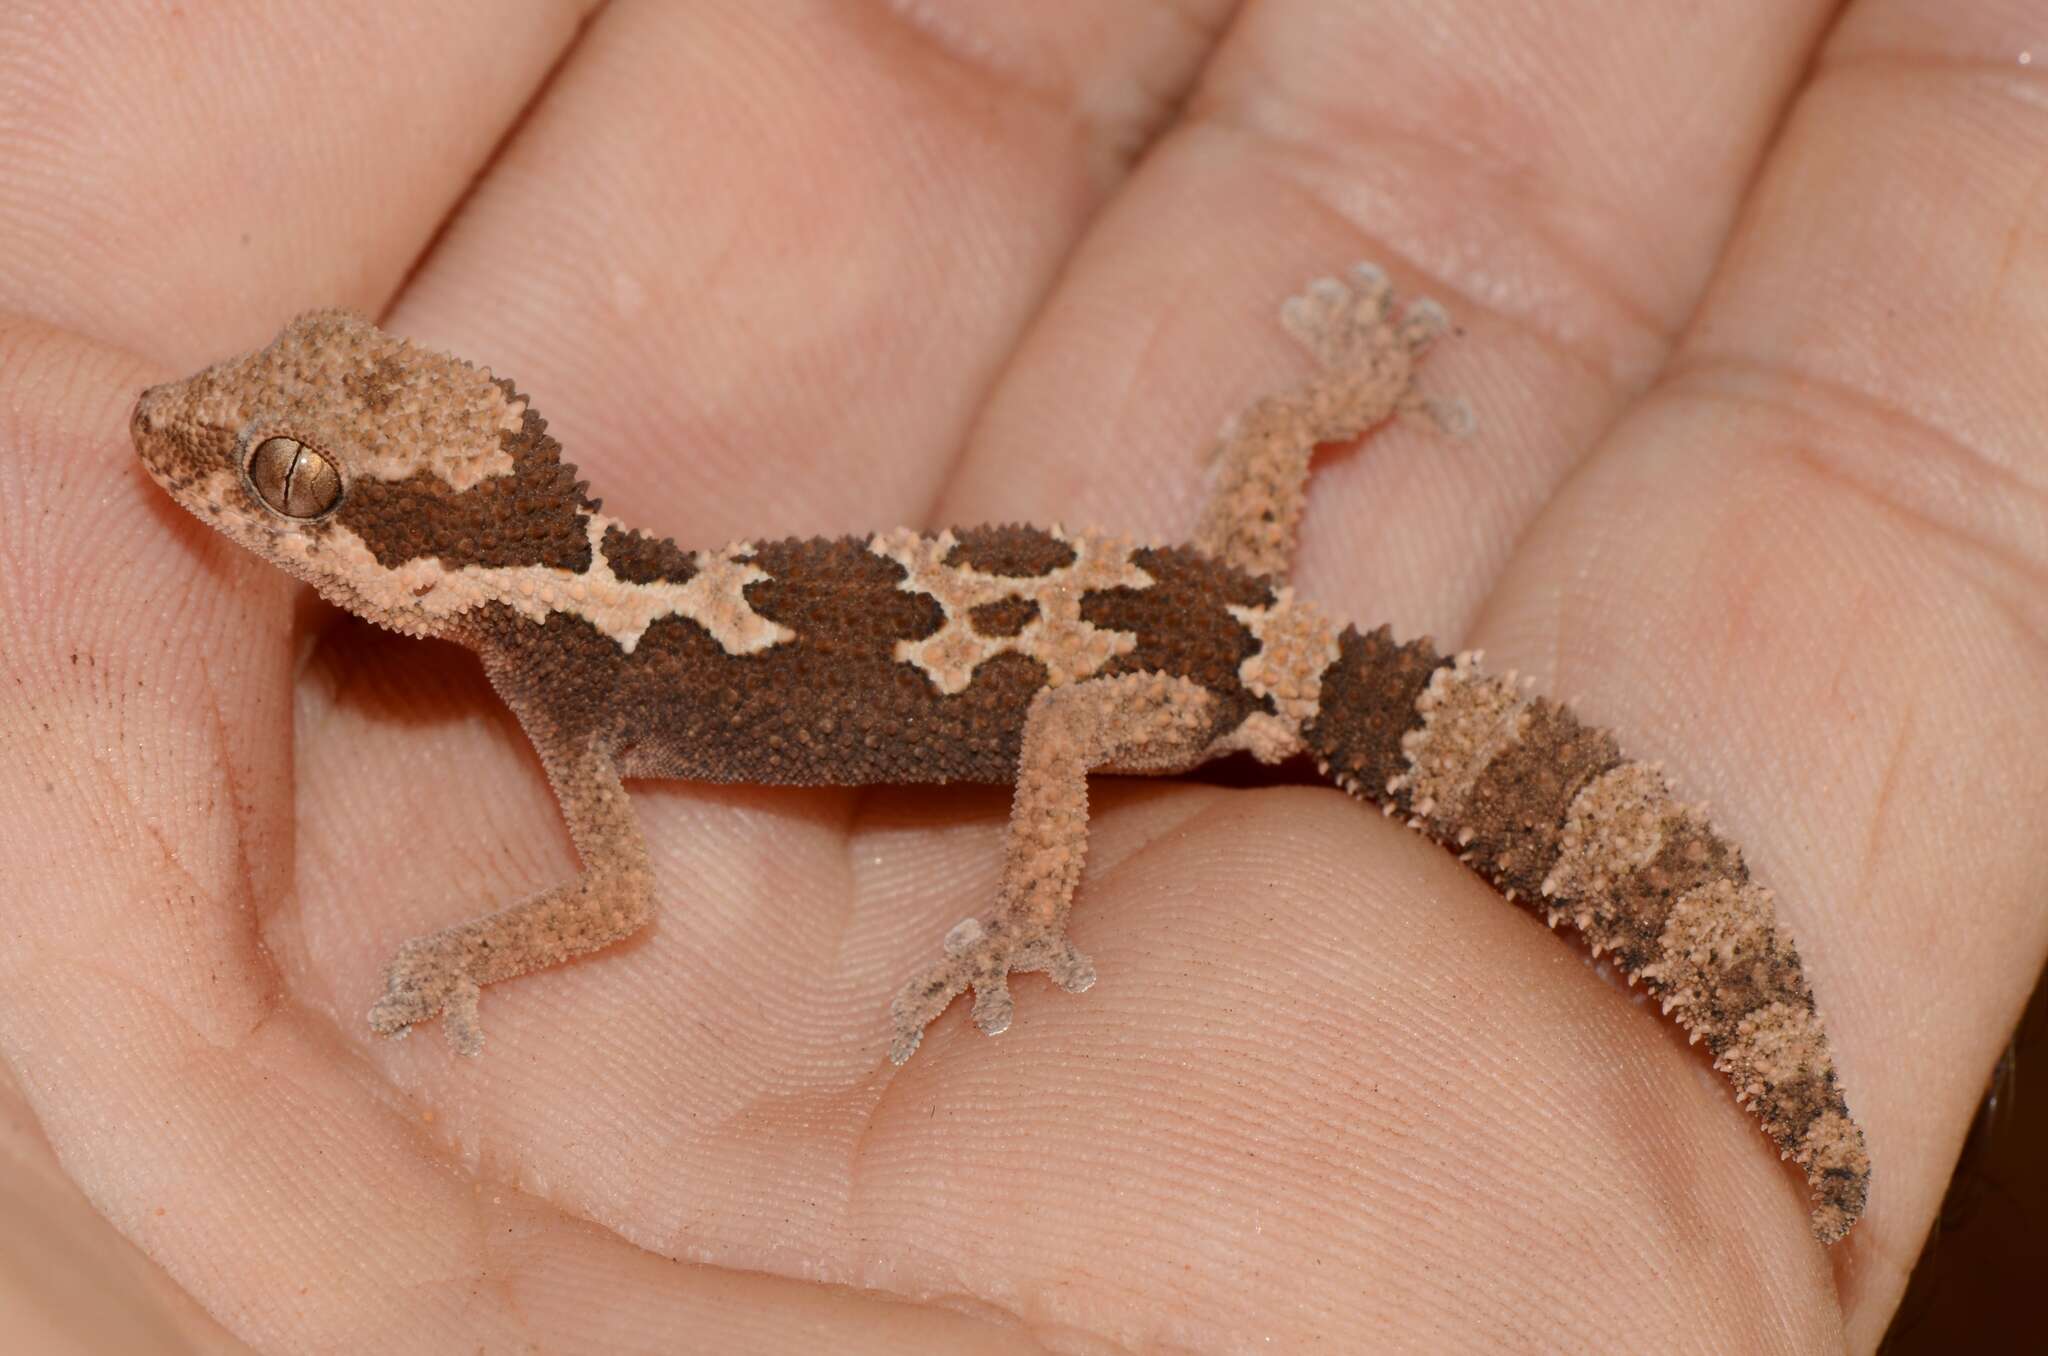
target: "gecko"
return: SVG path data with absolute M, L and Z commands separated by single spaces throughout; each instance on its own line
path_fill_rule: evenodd
M 1817 1238 L 1838 1241 L 1864 1211 L 1871 1168 L 1795 945 L 1737 847 L 1652 764 L 1624 757 L 1616 737 L 1467 654 L 1338 622 L 1287 582 L 1313 453 L 1414 413 L 1452 434 L 1470 431 L 1463 403 L 1426 396 L 1415 376 L 1449 321 L 1434 302 L 1399 298 L 1381 269 L 1365 264 L 1288 299 L 1280 323 L 1313 357 L 1314 373 L 1235 415 L 1210 447 L 1214 482 L 1191 541 L 1153 546 L 1107 532 L 1010 524 L 685 548 L 607 517 L 528 399 L 508 380 L 331 308 L 299 315 L 266 347 L 140 394 L 130 429 L 145 470 L 184 509 L 351 612 L 383 627 L 468 646 L 538 752 L 581 865 L 576 877 L 499 911 L 401 944 L 368 1024 L 388 1037 L 439 1017 L 459 1054 L 481 1052 L 480 989 L 611 945 L 648 924 L 657 882 L 622 780 L 653 777 L 789 785 L 974 782 L 1015 788 L 994 907 L 960 922 L 890 1003 L 891 1059 L 900 1065 L 955 997 L 972 990 L 972 1021 L 990 1035 L 1012 1023 L 1011 973 L 1044 972 L 1063 990 L 1086 991 L 1097 974 L 1066 933 L 1087 844 L 1087 778 L 1100 773 L 1173 774 L 1234 752 L 1272 763 L 1305 756 L 1334 783 L 1446 846 L 1510 899 L 1527 900 L 1552 927 L 1567 923 L 1706 1047 L 1776 1147 L 1804 1170 Z

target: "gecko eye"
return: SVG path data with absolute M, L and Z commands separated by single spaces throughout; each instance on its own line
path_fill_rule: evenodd
M 289 518 L 304 519 L 318 518 L 334 508 L 342 495 L 341 477 L 333 462 L 325 455 L 293 438 L 272 436 L 257 444 L 246 468 L 251 485 L 267 507 Z

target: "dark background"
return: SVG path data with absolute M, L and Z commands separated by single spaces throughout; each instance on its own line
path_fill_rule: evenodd
M 2038 982 L 2014 1039 L 2000 1063 L 1963 1148 L 1953 1180 L 1903 1302 L 1880 1349 L 1884 1356 L 1932 1356 L 1936 1353 L 2048 1351 L 2048 1187 L 2048 1038 L 2048 975 Z

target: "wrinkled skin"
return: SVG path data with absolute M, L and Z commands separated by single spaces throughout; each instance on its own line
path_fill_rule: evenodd
M 843 1352 L 1563 1345 L 1624 1331 L 1645 1351 L 1872 1349 L 1894 1308 L 1990 1066 L 2048 949 L 2048 838 L 2021 808 L 2047 802 L 2048 667 L 2048 345 L 2034 181 L 2048 129 L 2022 50 L 2029 4 L 1579 6 L 1261 4 L 611 5 L 579 35 L 575 5 L 290 5 L 256 26 L 211 6 L 29 4 L 0 24 L 0 872 L 0 1300 L 46 1350 L 785 1350 L 827 1331 Z M 1802 948 L 1877 1166 L 1869 1216 L 1831 1253 L 1808 1237 L 1801 1184 L 1673 1029 L 1444 853 L 1327 789 L 1106 782 L 1074 932 L 1102 979 L 1084 998 L 1022 982 L 1011 1032 L 985 1040 L 956 1008 L 900 1071 L 885 1058 L 887 996 L 995 881 L 1004 793 L 638 789 L 662 910 L 644 941 L 488 993 L 489 1055 L 458 1063 L 438 1038 L 377 1042 L 363 1015 L 395 943 L 564 877 L 574 862 L 533 756 L 466 653 L 352 623 L 174 508 L 136 466 L 125 423 L 137 390 L 264 339 L 299 307 L 338 302 L 516 375 L 613 510 L 682 541 L 1023 517 L 1184 537 L 1200 500 L 1196 453 L 1223 414 L 1303 367 L 1273 318 L 1280 297 L 1361 257 L 1446 304 L 1464 330 L 1429 363 L 1430 388 L 1468 399 L 1480 426 L 1459 444 L 1405 426 L 1326 458 L 1311 495 L 1298 585 L 1337 613 L 1486 649 L 1668 764 L 1744 846 Z

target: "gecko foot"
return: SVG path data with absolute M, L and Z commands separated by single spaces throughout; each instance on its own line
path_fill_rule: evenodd
M 389 1037 L 404 1037 L 412 1026 L 441 1015 L 449 1041 L 457 1053 L 471 1057 L 481 1054 L 483 1039 L 478 1013 L 480 986 L 444 946 L 435 945 L 439 937 L 425 937 L 403 944 L 386 969 L 386 993 L 369 1011 L 369 1024 L 378 1034 Z
M 1326 419 L 1340 428 L 1366 424 L 1383 415 L 1386 381 L 1399 381 L 1401 391 L 1394 403 L 1399 411 L 1423 414 L 1445 433 L 1460 437 L 1472 430 L 1472 415 L 1462 401 L 1425 397 L 1409 381 L 1415 361 L 1450 327 L 1444 308 L 1424 297 L 1400 305 L 1386 273 L 1371 263 L 1359 263 L 1342 279 L 1320 278 L 1282 306 L 1282 327 L 1315 356 L 1328 374 L 1315 391 L 1319 402 L 1332 405 Z M 1351 413 L 1351 404 L 1377 406 Z
M 1062 989 L 1079 994 L 1092 986 L 1096 978 L 1092 963 L 1069 942 L 1063 931 L 1026 933 L 1000 919 L 990 925 L 969 917 L 950 930 L 944 941 L 944 957 L 903 987 L 891 1003 L 892 1042 L 889 1055 L 894 1064 L 903 1064 L 918 1047 L 925 1029 L 963 990 L 974 989 L 973 1020 L 984 1033 L 995 1036 L 1009 1027 L 1014 1010 L 1006 979 L 1010 973 L 1045 971 Z

